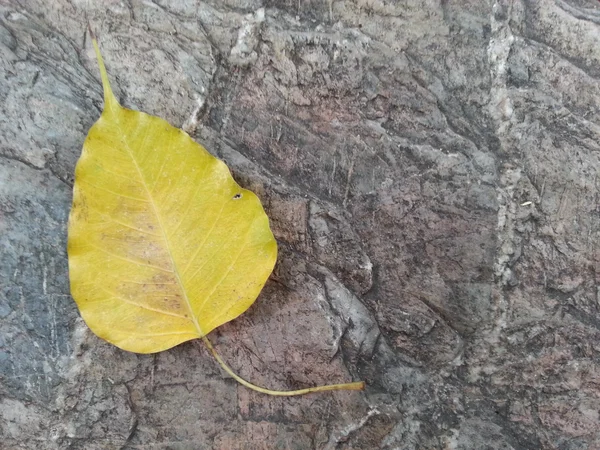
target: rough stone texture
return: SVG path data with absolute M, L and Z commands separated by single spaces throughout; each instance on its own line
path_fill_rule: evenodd
M 5 449 L 539 449 L 590 450 L 600 448 L 600 183 L 600 3 L 594 0 L 433 1 L 349 0 L 68 1 L 0 0 L 0 448 Z M 198 341 L 155 355 L 128 354 L 96 338 L 85 328 L 69 295 L 65 241 L 73 171 L 86 132 L 103 106 L 98 74 L 86 29 L 88 19 L 97 30 L 114 88 L 124 105 L 158 115 L 183 128 L 229 164 L 238 180 L 262 197 L 281 248 L 277 268 L 255 305 L 245 315 L 211 334 L 217 348 L 241 375 L 259 384 L 288 389 L 334 381 L 366 379 L 367 391 L 329 393 L 282 400 L 250 392 L 227 377 Z

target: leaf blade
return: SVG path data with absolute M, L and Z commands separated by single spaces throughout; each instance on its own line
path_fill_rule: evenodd
M 96 334 L 123 349 L 140 353 L 158 352 L 190 339 L 199 338 L 242 313 L 254 302 L 275 264 L 277 248 L 262 206 L 255 195 L 236 184 L 225 164 L 211 155 L 185 133 L 159 118 L 121 107 L 112 94 L 104 66 L 100 64 L 104 85 L 106 106 L 100 118 L 90 130 L 76 168 L 73 205 L 70 218 L 68 250 L 72 293 L 86 322 Z M 133 289 L 121 280 L 131 279 L 139 289 Z

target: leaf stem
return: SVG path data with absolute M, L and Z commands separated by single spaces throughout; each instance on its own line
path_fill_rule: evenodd
M 232 371 L 232 369 L 227 365 L 216 351 L 207 336 L 202 336 L 202 339 L 207 347 L 220 365 L 228 374 L 241 384 L 250 389 L 266 394 L 274 396 L 295 396 L 317 392 L 337 390 L 363 390 L 365 385 L 364 381 L 348 383 L 327 385 L 289 391 L 270 390 L 253 384 L 245 380 Z

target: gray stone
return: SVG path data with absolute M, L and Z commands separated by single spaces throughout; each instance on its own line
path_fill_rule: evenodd
M 600 447 L 600 196 L 598 179 L 600 164 L 600 4 L 593 0 L 464 2 L 335 0 L 75 1 L 0 1 L 0 448 L 5 449 L 496 449 L 595 449 Z M 367 381 L 365 392 L 334 392 L 295 398 L 272 398 L 249 391 L 224 374 L 200 342 L 189 342 L 155 356 L 126 353 L 97 338 L 85 327 L 69 294 L 66 235 L 74 168 L 86 133 L 103 108 L 99 76 L 87 29 L 88 20 L 96 30 L 116 95 L 125 106 L 162 117 L 184 130 L 229 164 L 236 179 L 261 197 L 280 245 L 279 263 L 256 303 L 243 316 L 210 334 L 218 350 L 241 377 L 281 390 L 353 379 Z

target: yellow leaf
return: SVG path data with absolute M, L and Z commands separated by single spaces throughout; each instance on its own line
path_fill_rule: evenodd
M 237 184 L 224 163 L 211 155 L 185 133 L 159 118 L 121 107 L 112 92 L 96 40 L 92 38 L 103 82 L 105 107 L 100 118 L 90 129 L 76 167 L 72 209 L 69 220 L 68 248 L 71 291 L 83 318 L 94 333 L 124 350 L 140 353 L 159 352 L 191 339 L 202 338 L 224 369 L 244 385 L 262 392 L 278 395 L 291 395 L 329 389 L 358 389 L 360 383 L 337 385 L 287 392 L 273 391 L 255 386 L 234 374 L 218 355 L 206 337 L 210 331 L 246 311 L 256 299 L 276 263 L 277 247 L 266 215 L 257 196 Z

